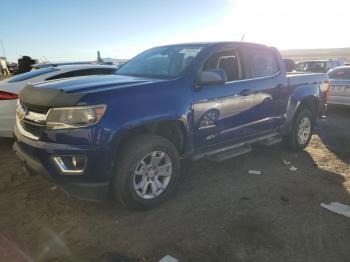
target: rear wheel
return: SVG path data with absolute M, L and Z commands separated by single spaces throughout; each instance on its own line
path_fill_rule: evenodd
M 311 111 L 308 109 L 301 109 L 297 114 L 294 120 L 292 128 L 290 133 L 288 137 L 284 138 L 290 148 L 295 151 L 299 151 L 302 150 L 307 147 L 311 139 L 313 130 L 313 125 L 314 123 Z
M 140 135 L 130 139 L 122 147 L 117 162 L 117 169 L 112 184 L 112 190 L 116 198 L 124 205 L 131 208 L 151 208 L 159 204 L 168 198 L 175 190 L 180 174 L 180 159 L 176 147 L 169 141 L 157 135 Z

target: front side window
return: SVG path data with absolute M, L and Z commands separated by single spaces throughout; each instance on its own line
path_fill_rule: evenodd
M 135 76 L 166 79 L 175 78 L 182 72 L 185 70 L 185 69 L 194 59 L 205 46 L 206 45 L 199 45 L 196 44 L 192 45 L 179 45 L 159 47 L 153 48 L 144 52 L 132 59 L 124 65 L 117 71 L 117 75 L 122 75 Z
M 277 58 L 274 53 L 271 50 L 267 49 L 253 48 L 255 49 L 249 49 L 247 53 L 248 58 L 248 62 L 250 66 L 250 76 L 251 78 L 255 78 L 271 76 L 279 72 L 279 66 Z
M 204 63 L 203 70 L 214 69 L 222 69 L 226 72 L 227 80 L 228 81 L 233 81 L 242 79 L 242 75 L 241 68 L 239 61 L 238 53 L 234 50 L 227 50 L 229 51 L 224 51 L 216 53 L 210 56 L 206 62 Z

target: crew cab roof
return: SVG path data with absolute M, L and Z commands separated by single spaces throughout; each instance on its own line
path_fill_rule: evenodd
M 191 45 L 202 45 L 213 46 L 220 45 L 224 46 L 237 45 L 242 45 L 250 47 L 259 47 L 268 48 L 271 46 L 267 46 L 262 44 L 253 43 L 249 42 L 233 41 L 222 41 L 218 42 L 194 42 L 184 43 L 165 45 L 161 45 L 165 47 L 168 46 L 172 46 Z M 159 45 L 158 47 L 160 47 Z

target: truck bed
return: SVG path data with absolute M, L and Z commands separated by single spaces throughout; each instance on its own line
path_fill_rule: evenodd
M 312 73 L 292 72 L 288 72 L 287 75 L 288 85 L 292 86 L 296 86 L 304 84 L 307 84 L 326 83 L 328 80 L 329 79 L 327 74 L 323 73 Z

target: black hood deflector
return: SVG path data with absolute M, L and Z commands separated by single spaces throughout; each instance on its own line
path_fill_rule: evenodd
M 63 89 L 54 89 L 48 88 L 38 87 L 28 84 L 19 94 L 19 99 L 23 102 L 29 104 L 48 107 L 56 107 L 75 106 L 85 95 L 85 93 L 65 93 Z

